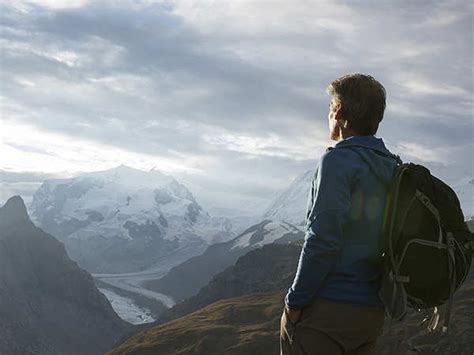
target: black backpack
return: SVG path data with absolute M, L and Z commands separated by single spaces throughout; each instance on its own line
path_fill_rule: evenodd
M 443 331 L 447 331 L 454 292 L 460 287 L 469 272 L 472 256 L 474 235 L 470 232 L 465 222 L 458 198 L 453 190 L 439 179 L 431 175 L 430 171 L 423 166 L 411 163 L 403 163 L 397 155 L 398 162 L 395 169 L 385 209 L 383 231 L 385 247 L 383 257 L 384 270 L 379 295 L 385 305 L 386 312 L 394 321 L 403 319 L 409 307 L 419 310 L 428 310 L 433 312 L 427 328 L 431 331 L 438 325 L 439 315 L 437 307 L 446 303 L 446 310 Z

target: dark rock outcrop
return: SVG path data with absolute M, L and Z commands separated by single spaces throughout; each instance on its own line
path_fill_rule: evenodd
M 111 348 L 132 327 L 118 317 L 105 297 L 95 286 L 91 275 L 78 267 L 76 263 L 69 259 L 63 244 L 34 225 L 29 218 L 23 200 L 18 196 L 13 196 L 0 210 L 0 355 L 31 354 L 82 354 L 101 354 Z

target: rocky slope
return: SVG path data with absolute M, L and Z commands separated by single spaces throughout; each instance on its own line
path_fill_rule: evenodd
M 46 180 L 35 194 L 30 208 L 33 219 L 41 228 L 64 242 L 70 256 L 88 271 L 96 273 L 123 273 L 151 269 L 156 266 L 169 268 L 193 256 L 201 253 L 210 244 L 228 240 L 236 235 L 232 232 L 236 228 L 228 218 L 212 217 L 201 207 L 187 188 L 172 177 L 155 170 L 147 172 L 123 166 L 108 170 L 89 173 L 68 179 Z M 171 255 L 170 265 L 159 264 L 162 259 Z
M 159 292 L 169 295 L 178 303 L 195 294 L 212 279 L 212 277 L 229 266 L 233 265 L 239 257 L 254 249 L 273 243 L 282 244 L 286 244 L 291 241 L 303 240 L 304 236 L 303 232 L 298 228 L 286 222 L 273 222 L 269 220 L 265 220 L 255 225 L 254 225 L 232 240 L 222 243 L 217 243 L 208 247 L 204 253 L 198 256 L 194 257 L 175 267 L 170 270 L 167 275 L 160 279 L 151 281 L 145 284 L 147 288 Z
M 0 355 L 47 354 L 69 354 L 73 355 L 100 354 L 109 349 L 122 336 L 130 330 L 130 326 L 118 317 L 103 294 L 97 290 L 90 274 L 80 268 L 68 256 L 62 243 L 35 226 L 30 220 L 22 199 L 18 195 L 10 198 L 0 210 Z

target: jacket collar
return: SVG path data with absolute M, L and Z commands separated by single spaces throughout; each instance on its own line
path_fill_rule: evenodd
M 389 153 L 382 139 L 376 137 L 372 135 L 366 136 L 352 136 L 347 138 L 340 141 L 335 144 L 334 148 L 354 146 L 361 146 L 377 150 L 382 152 L 386 154 Z

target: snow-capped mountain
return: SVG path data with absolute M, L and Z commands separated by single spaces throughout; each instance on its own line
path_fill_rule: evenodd
M 262 218 L 274 220 L 283 220 L 299 226 L 304 225 L 306 206 L 311 183 L 313 177 L 315 173 L 315 170 L 309 170 L 298 176 L 269 206 L 263 215 Z
M 164 256 L 174 255 L 173 259 L 178 263 L 201 252 L 210 244 L 234 237 L 230 220 L 226 218 L 212 217 L 201 207 L 187 188 L 172 177 L 155 170 L 147 172 L 127 167 L 123 165 L 113 169 L 83 174 L 74 178 L 46 180 L 34 195 L 30 208 L 34 221 L 42 228 L 64 242 L 71 257 L 87 270 L 95 272 L 125 272 L 142 270 L 153 267 Z
M 230 246 L 230 250 L 236 249 L 257 248 L 272 243 L 285 243 L 299 239 L 302 235 L 302 231 L 295 226 L 286 222 L 277 222 L 266 220 L 263 222 L 255 225 L 246 230 L 240 235 L 229 242 Z

